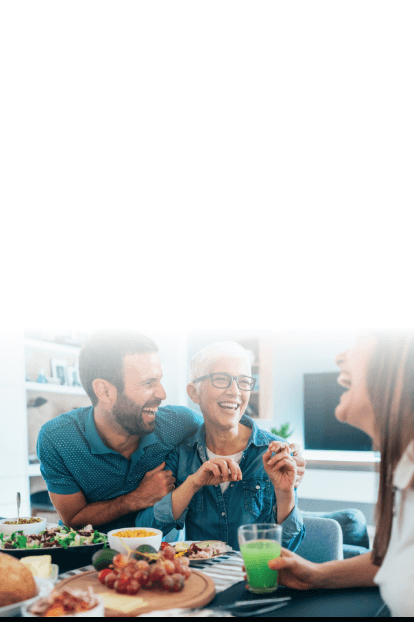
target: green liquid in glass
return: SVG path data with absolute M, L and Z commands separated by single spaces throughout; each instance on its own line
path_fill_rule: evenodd
M 252 592 L 261 593 L 274 592 L 277 588 L 278 572 L 268 567 L 268 562 L 280 556 L 281 552 L 281 546 L 278 542 L 270 540 L 257 540 L 248 542 L 240 547 L 246 570 L 248 583 Z

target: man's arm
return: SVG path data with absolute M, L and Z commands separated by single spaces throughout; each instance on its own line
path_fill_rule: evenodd
M 100 501 L 88 504 L 82 492 L 66 495 L 49 492 L 52 502 L 65 525 L 74 528 L 79 528 L 89 524 L 96 526 L 103 525 L 134 511 L 139 511 L 152 506 L 166 495 L 173 490 L 175 479 L 170 471 L 164 471 L 165 461 L 160 466 L 146 473 L 139 487 L 131 492 L 111 500 Z

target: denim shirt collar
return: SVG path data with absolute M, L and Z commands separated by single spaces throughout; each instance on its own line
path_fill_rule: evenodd
M 246 450 L 253 444 L 258 447 L 268 446 L 269 442 L 267 433 L 260 429 L 252 419 L 246 415 L 243 415 L 240 421 L 240 423 L 252 429 L 252 434 L 251 434 L 247 445 Z M 202 423 L 194 435 L 186 439 L 184 443 L 190 447 L 192 447 L 197 444 L 201 457 L 205 462 L 207 459 L 205 433 L 205 423 Z

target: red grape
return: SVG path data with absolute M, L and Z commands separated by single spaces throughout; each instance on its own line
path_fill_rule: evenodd
M 143 585 L 146 579 L 149 576 L 148 573 L 144 572 L 140 570 L 137 570 L 133 575 L 133 579 L 138 581 L 141 585 Z
M 126 587 L 126 593 L 129 595 L 134 595 L 138 594 L 139 590 L 140 590 L 141 586 L 137 580 L 132 579 L 128 585 Z
M 181 591 L 184 587 L 184 578 L 182 575 L 177 573 L 177 574 L 172 575 L 172 579 L 174 583 L 173 588 L 173 592 L 177 592 Z
M 175 570 L 175 567 L 174 562 L 168 559 L 169 560 L 165 560 L 163 565 L 167 574 L 170 575 L 174 574 Z
M 162 552 L 163 556 L 166 560 L 173 560 L 175 556 L 175 550 L 172 546 L 168 546 L 164 548 Z
M 150 570 L 150 579 L 153 581 L 160 581 L 166 575 L 166 571 L 163 564 L 160 562 L 156 562 L 155 564 L 151 565 Z
M 108 568 L 101 570 L 98 575 L 98 580 L 103 584 L 105 584 L 105 579 L 107 575 L 112 573 L 112 571 Z
M 183 566 L 181 562 L 180 558 L 176 559 L 174 559 L 174 564 L 175 572 L 181 574 L 181 573 Z
M 116 567 L 121 568 L 125 567 L 128 563 L 129 561 L 127 557 L 119 553 L 118 554 L 114 556 L 112 562 Z
M 174 587 L 174 581 L 171 576 L 166 575 L 162 580 L 162 588 L 167 591 L 173 591 Z
M 121 594 L 125 594 L 126 592 L 127 584 L 122 582 L 120 578 L 116 580 L 114 584 L 114 588 L 117 592 Z
M 189 567 L 185 566 L 185 568 L 184 566 L 180 572 L 181 575 L 184 576 L 185 579 L 188 579 L 190 576 L 192 571 L 191 570 Z
M 118 576 L 116 573 L 112 572 L 110 574 L 106 575 L 105 580 L 105 584 L 108 588 L 113 589 L 114 589 L 115 582 L 117 581 L 118 577 Z
M 140 561 L 137 561 L 135 566 L 137 571 L 139 570 L 147 573 L 149 572 L 150 566 L 147 561 L 142 560 L 138 560 Z

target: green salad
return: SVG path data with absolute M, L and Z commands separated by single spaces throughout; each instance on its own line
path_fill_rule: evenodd
M 71 529 L 64 526 L 60 527 L 55 527 L 44 530 L 37 535 L 24 535 L 22 531 L 13 532 L 12 535 L 0 533 L 0 549 L 4 550 L 17 549 L 37 549 L 64 548 L 104 543 L 106 545 L 108 541 L 106 535 L 94 529 L 89 524 L 86 528 L 78 530 Z

